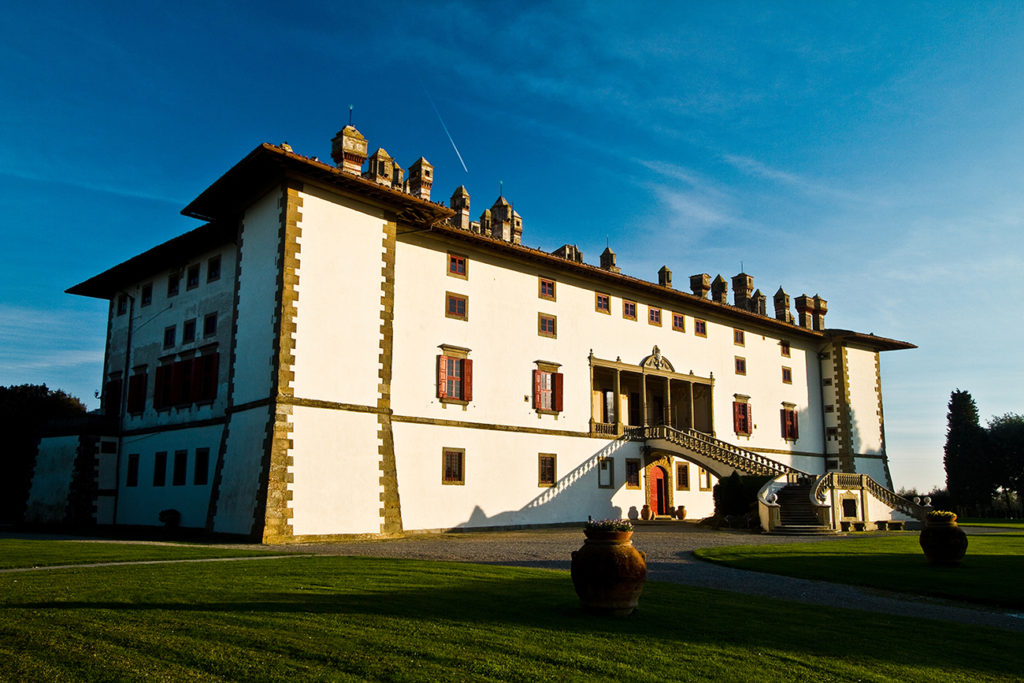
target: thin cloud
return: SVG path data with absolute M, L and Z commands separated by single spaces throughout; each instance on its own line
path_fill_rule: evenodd
M 183 206 L 187 201 L 180 198 L 172 198 L 157 194 L 138 190 L 128 187 L 121 187 L 108 184 L 49 177 L 43 174 L 20 169 L 10 169 L 0 171 L 0 177 L 4 176 L 21 180 L 76 188 L 94 192 L 98 192 L 118 197 L 134 199 L 140 199 L 168 204 L 177 207 Z

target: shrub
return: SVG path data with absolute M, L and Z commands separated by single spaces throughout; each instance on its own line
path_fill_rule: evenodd
M 588 531 L 610 531 L 624 532 L 633 531 L 633 525 L 629 520 L 617 519 L 607 519 L 603 520 L 589 520 L 583 528 Z
M 164 524 L 166 528 L 176 528 L 180 525 L 181 517 L 181 513 L 176 509 L 164 509 L 158 514 L 159 521 Z

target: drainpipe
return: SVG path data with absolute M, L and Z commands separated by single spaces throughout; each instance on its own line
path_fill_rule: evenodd
M 126 336 L 126 345 L 122 378 L 121 404 L 119 408 L 117 429 L 118 433 L 118 444 L 115 462 L 115 480 L 113 510 L 112 520 L 113 526 L 117 524 L 118 503 L 119 499 L 122 452 L 124 439 L 123 434 L 124 419 L 126 418 L 132 342 L 134 307 L 135 297 L 125 292 L 129 300 L 128 319 L 128 324 Z

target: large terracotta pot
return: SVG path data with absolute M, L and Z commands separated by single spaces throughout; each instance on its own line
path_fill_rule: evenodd
M 646 504 L 642 506 L 640 514 L 642 519 L 646 521 L 651 519 L 652 515 L 650 506 Z
M 947 520 L 932 520 L 926 518 L 925 525 L 920 534 L 919 542 L 926 557 L 931 564 L 939 566 L 957 566 L 965 554 L 968 544 L 968 540 L 964 531 L 957 525 L 955 517 Z
M 580 550 L 572 552 L 571 575 L 574 586 L 583 606 L 588 612 L 624 616 L 631 614 L 636 608 L 647 574 L 645 555 L 634 547 L 631 540 L 632 532 L 607 532 L 585 531 L 586 539 Z
M 684 520 L 686 516 L 686 511 L 685 506 L 681 505 L 677 507 L 676 516 L 678 520 Z

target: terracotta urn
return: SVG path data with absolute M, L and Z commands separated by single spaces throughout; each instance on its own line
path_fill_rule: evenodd
M 964 556 L 968 545 L 968 540 L 965 533 L 956 522 L 956 515 L 949 517 L 935 517 L 927 516 L 919 538 L 919 543 L 930 564 L 938 566 L 957 566 Z
M 632 531 L 601 531 L 585 530 L 586 540 L 579 550 L 572 552 L 571 575 L 574 587 L 586 612 L 597 614 L 627 616 L 635 610 L 647 576 L 646 557 L 631 544 Z
M 642 506 L 640 514 L 642 519 L 646 521 L 651 519 L 652 515 L 651 513 L 651 509 L 649 505 L 646 504 Z
M 685 506 L 681 505 L 677 507 L 676 514 L 677 519 L 684 520 L 686 516 L 686 511 Z

